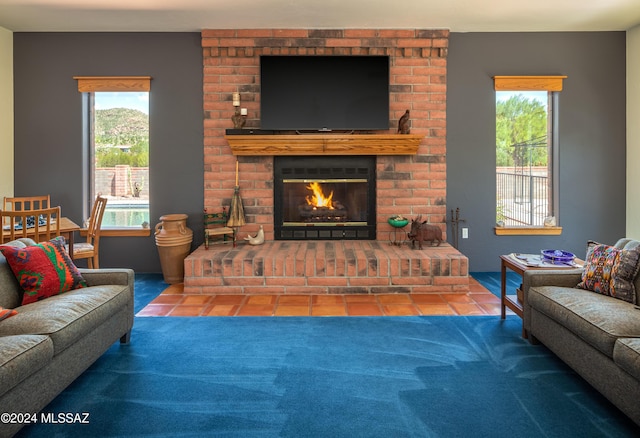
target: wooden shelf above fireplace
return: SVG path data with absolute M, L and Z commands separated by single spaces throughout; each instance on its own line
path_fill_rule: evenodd
M 301 134 L 299 135 L 225 135 L 234 155 L 264 156 L 269 155 L 411 155 L 416 154 L 423 135 L 378 134 Z

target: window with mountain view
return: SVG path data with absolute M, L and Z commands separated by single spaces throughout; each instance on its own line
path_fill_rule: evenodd
M 148 76 L 73 76 L 78 84 L 78 90 L 82 95 L 83 117 L 83 185 L 84 215 L 88 216 L 96 196 L 100 195 L 107 198 L 108 202 L 102 223 L 102 228 L 119 229 L 112 231 L 112 235 L 144 235 L 149 232 L 140 232 L 140 228 L 149 228 L 149 96 L 152 78 Z
M 106 196 L 108 201 L 102 224 L 103 228 L 120 228 L 141 227 L 143 223 L 149 223 L 149 118 L 148 103 L 149 93 L 138 91 L 128 92 L 100 92 L 90 93 L 92 98 L 90 123 L 92 127 L 91 132 L 92 178 L 91 200 L 98 195 Z

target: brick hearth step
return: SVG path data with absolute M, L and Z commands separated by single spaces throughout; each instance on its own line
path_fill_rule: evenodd
M 230 245 L 211 245 L 207 251 L 203 244 L 185 259 L 184 292 L 194 294 L 305 294 L 400 293 L 467 293 L 469 288 L 468 269 L 468 258 L 446 243 L 438 247 L 426 247 L 414 250 L 406 245 L 398 246 L 382 241 L 361 240 L 357 241 L 267 241 L 263 245 L 253 246 L 240 241 L 235 249 Z

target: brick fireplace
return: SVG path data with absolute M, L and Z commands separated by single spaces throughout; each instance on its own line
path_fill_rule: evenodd
M 234 155 L 225 136 L 225 130 L 233 127 L 231 119 L 234 112 L 232 93 L 240 92 L 242 107 L 248 110 L 245 129 L 260 129 L 260 92 L 259 55 L 388 55 L 390 60 L 390 101 L 389 130 L 370 134 L 395 134 L 398 120 L 408 108 L 411 112 L 411 133 L 422 136 L 416 154 L 375 155 L 375 239 L 379 244 L 388 243 L 391 228 L 387 221 L 390 216 L 400 214 L 411 218 L 419 215 L 446 231 L 446 91 L 448 30 L 335 29 L 331 30 L 294 29 L 202 30 L 204 114 L 204 207 L 213 211 L 220 210 L 223 205 L 229 205 L 235 183 L 236 157 L 239 162 L 239 183 L 247 224 L 241 230 L 240 238 L 263 227 L 267 241 L 274 241 L 274 157 L 270 155 Z M 465 290 L 467 278 L 467 259 L 449 246 L 445 244 L 430 255 L 425 251 L 411 255 L 408 259 L 421 259 L 417 271 L 422 275 L 435 272 L 459 279 L 443 281 L 454 289 Z M 217 262 L 204 262 L 198 249 L 185 263 L 185 276 L 204 270 L 219 274 L 224 271 L 224 257 L 219 254 L 212 256 Z M 203 289 L 203 281 L 185 279 L 185 288 L 192 286 L 194 291 Z M 432 263 L 433 253 L 436 259 L 446 259 L 446 269 L 441 269 L 440 262 Z
M 204 207 L 215 209 L 229 203 L 235 182 L 235 159 L 224 136 L 225 129 L 233 127 L 231 120 L 233 114 L 232 93 L 239 91 L 241 95 L 241 106 L 248 109 L 246 128 L 260 128 L 259 99 L 259 58 L 261 54 L 300 55 L 388 55 L 390 59 L 390 98 L 389 133 L 395 133 L 398 120 L 407 108 L 411 110 L 411 133 L 425 135 L 416 155 L 382 156 L 377 157 L 377 227 L 379 240 L 385 238 L 388 231 L 387 218 L 395 213 L 410 216 L 421 214 L 431 223 L 444 225 L 446 214 L 446 70 L 449 31 L 445 30 L 367 30 L 250 29 L 246 30 L 203 30 L 202 35 L 204 66 L 204 191 Z M 260 224 L 264 226 L 266 240 L 273 240 L 273 156 L 240 156 L 239 161 L 241 192 L 248 223 L 244 232 L 255 232 Z

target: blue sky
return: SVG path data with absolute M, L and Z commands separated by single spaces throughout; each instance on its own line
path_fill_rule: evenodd
M 136 109 L 148 114 L 149 112 L 149 92 L 95 92 L 95 108 L 98 109 L 125 108 Z

